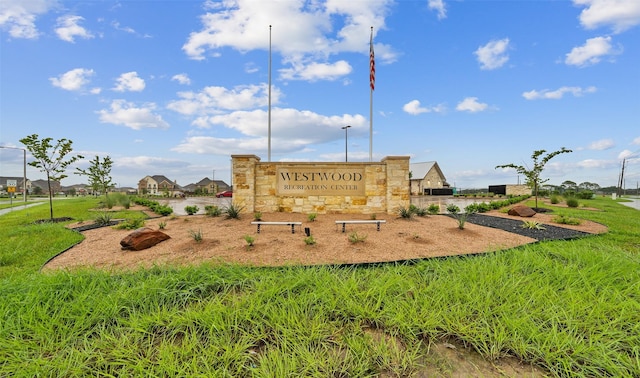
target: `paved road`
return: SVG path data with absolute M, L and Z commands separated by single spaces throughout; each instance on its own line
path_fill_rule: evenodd
M 43 201 L 40 201 L 36 202 L 29 202 L 25 204 L 19 206 L 15 206 L 10 208 L 0 210 L 0 216 L 9 213 L 13 211 L 23 210 L 27 208 L 39 205 L 40 205 L 46 202 Z
M 625 200 L 629 200 L 632 202 L 618 202 L 626 206 L 628 206 L 638 210 L 640 210 L 640 198 L 634 198 L 624 197 Z

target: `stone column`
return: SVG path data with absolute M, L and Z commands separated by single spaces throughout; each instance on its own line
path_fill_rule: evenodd
M 261 159 L 255 155 L 232 155 L 233 195 L 233 203 L 244 207 L 244 211 L 252 213 L 255 211 L 255 181 L 256 165 Z
M 387 156 L 382 161 L 386 166 L 386 192 L 387 214 L 395 214 L 400 206 L 407 208 L 410 206 L 410 182 L 409 178 L 410 156 Z

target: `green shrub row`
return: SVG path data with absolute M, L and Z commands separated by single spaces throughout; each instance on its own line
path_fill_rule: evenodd
M 161 205 L 159 202 L 148 199 L 149 198 L 134 197 L 132 201 L 136 204 L 147 207 L 157 214 L 164 216 L 169 215 L 173 213 L 173 209 L 170 207 L 165 205 Z
M 473 203 L 465 207 L 465 211 L 469 213 L 475 213 L 473 212 L 482 213 L 492 210 L 496 210 L 522 201 L 531 197 L 530 195 L 522 195 L 508 198 L 503 200 L 492 201 L 488 203 L 484 202 L 478 203 Z

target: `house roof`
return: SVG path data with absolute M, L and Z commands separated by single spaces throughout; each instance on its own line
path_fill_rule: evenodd
M 436 161 L 428 161 L 430 162 L 410 163 L 410 171 L 412 174 L 412 179 L 423 179 L 428 173 L 431 169 L 435 168 L 439 174 L 443 179 L 443 181 L 446 181 L 446 177 L 445 177 Z
M 0 177 L 0 186 L 6 186 L 8 180 L 14 180 L 17 182 L 18 186 L 22 186 L 22 185 L 24 178 L 22 177 L 6 177 L 2 176 L 4 177 Z M 27 181 L 29 180 L 28 178 Z

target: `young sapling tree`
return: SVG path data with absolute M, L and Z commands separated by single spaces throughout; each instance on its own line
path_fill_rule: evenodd
M 72 141 L 65 138 L 58 140 L 55 144 L 52 144 L 53 139 L 51 137 L 40 139 L 37 134 L 33 134 L 24 138 L 20 139 L 20 142 L 25 145 L 35 160 L 28 163 L 29 165 L 39 169 L 46 173 L 49 196 L 50 212 L 50 218 L 53 222 L 53 203 L 52 201 L 53 193 L 51 181 L 62 182 L 60 181 L 68 176 L 64 173 L 67 167 L 80 159 L 85 157 L 78 155 L 65 159 L 72 151 Z
M 113 162 L 109 156 L 107 156 L 101 161 L 99 156 L 96 156 L 92 161 L 91 159 L 89 168 L 85 170 L 77 168 L 75 174 L 87 176 L 89 184 L 94 192 L 103 191 L 106 197 L 108 197 L 108 189 L 114 186 L 112 181 L 111 170 Z
M 513 168 L 520 174 L 524 175 L 526 177 L 527 181 L 534 189 L 535 203 L 536 210 L 538 207 L 538 190 L 539 186 L 550 179 L 542 179 L 541 175 L 547 162 L 559 154 L 573 152 L 563 146 L 560 150 L 549 153 L 543 156 L 541 156 L 547 152 L 546 150 L 537 150 L 532 153 L 533 167 L 529 169 L 527 166 L 523 165 L 508 164 L 495 166 L 495 169 L 502 168 Z

